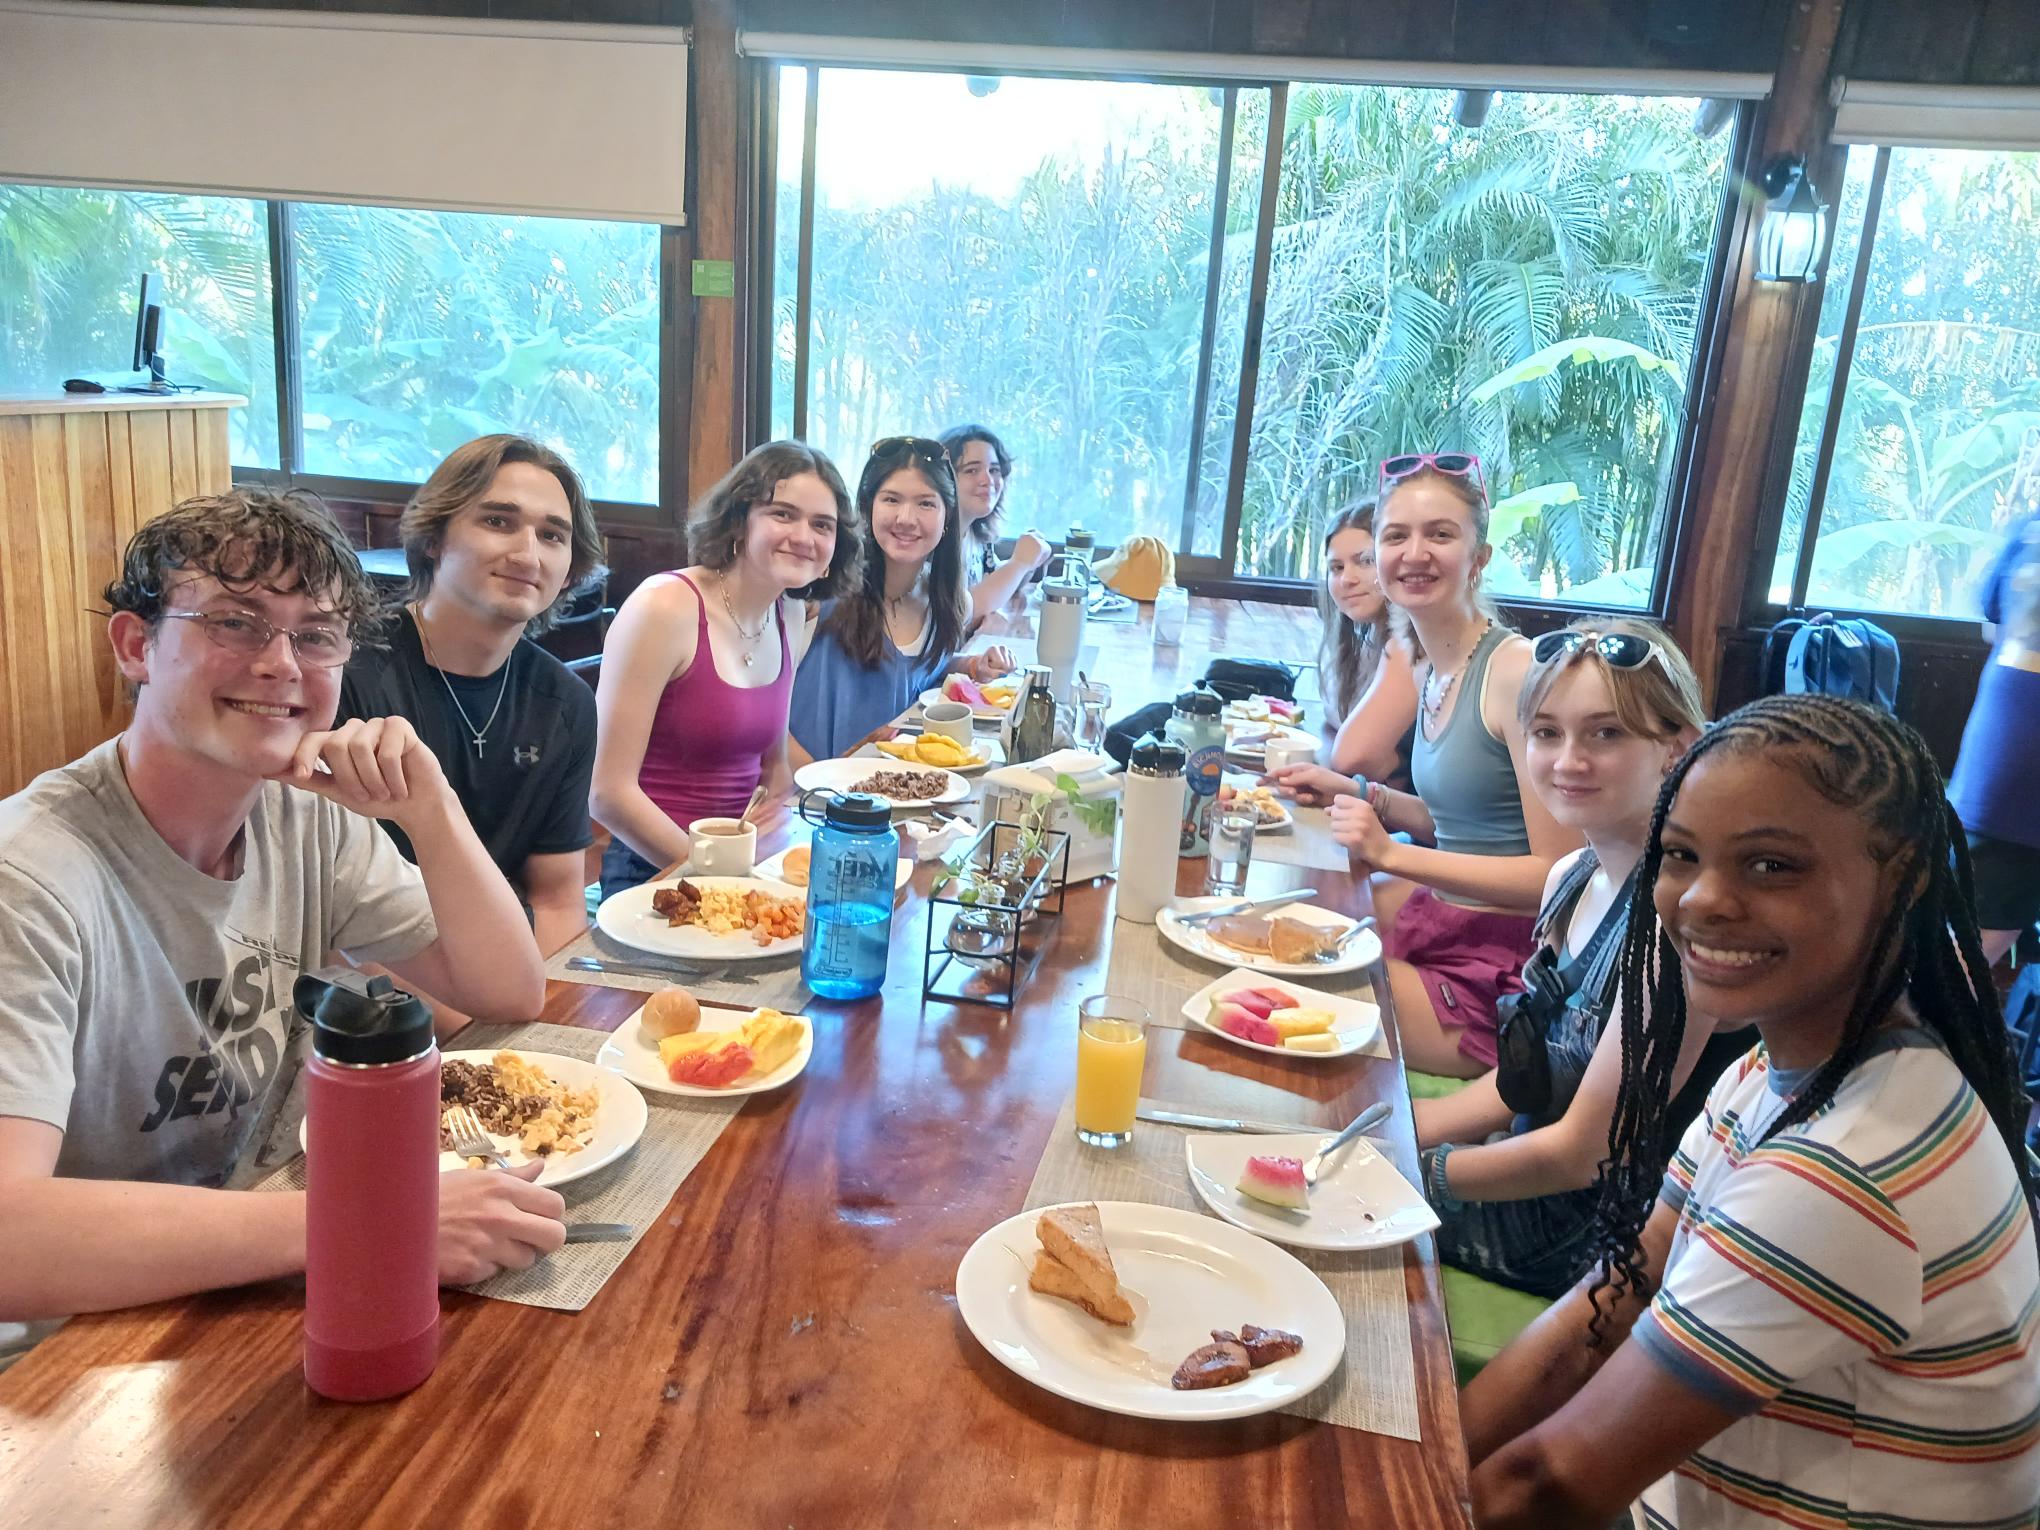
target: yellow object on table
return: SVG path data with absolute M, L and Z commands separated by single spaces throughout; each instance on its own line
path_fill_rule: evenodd
M 925 733 L 918 735 L 876 741 L 876 746 L 882 753 L 899 760 L 948 769 L 971 768 L 986 763 L 987 757 L 973 749 L 968 750 L 945 734 Z
M 1129 539 L 1098 565 L 1096 571 L 1100 580 L 1119 593 L 1140 602 L 1153 602 L 1163 586 L 1174 583 L 1175 565 L 1173 551 L 1161 539 L 1151 536 L 1136 536 Z

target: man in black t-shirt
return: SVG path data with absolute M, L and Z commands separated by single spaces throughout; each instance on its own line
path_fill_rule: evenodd
M 393 625 L 387 649 L 358 648 L 345 669 L 338 717 L 404 716 L 436 757 L 489 854 L 529 907 L 541 951 L 552 952 L 586 926 L 584 850 L 592 841 L 588 791 L 595 752 L 596 714 L 592 691 L 528 636 L 543 629 L 598 565 L 601 546 L 591 507 L 576 475 L 558 454 L 524 437 L 495 434 L 466 444 L 445 460 L 406 506 L 399 527 L 411 574 L 407 603 Z M 401 832 L 384 823 L 407 858 L 413 850 Z

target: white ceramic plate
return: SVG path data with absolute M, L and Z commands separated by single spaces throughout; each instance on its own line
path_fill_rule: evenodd
M 1206 1204 L 1227 1223 L 1277 1242 L 1317 1250 L 1358 1250 L 1396 1246 L 1439 1227 L 1439 1216 L 1364 1135 L 1335 1154 L 1311 1192 L 1308 1212 L 1289 1211 L 1249 1197 L 1235 1188 L 1249 1156 L 1285 1156 L 1307 1159 L 1327 1137 L 1229 1134 L 1194 1134 L 1186 1138 L 1186 1159 L 1192 1184 Z
M 1288 1405 L 1320 1386 L 1344 1358 L 1345 1322 L 1337 1302 L 1315 1273 L 1271 1243 L 1192 1212 L 1139 1203 L 1099 1202 L 1102 1227 L 1118 1273 L 1137 1315 L 1130 1331 L 1095 1319 L 1074 1304 L 1030 1290 L 1027 1280 L 1037 1248 L 1038 1210 L 1021 1213 L 985 1231 L 967 1251 L 955 1277 L 959 1311 L 972 1333 L 996 1359 L 1025 1379 L 1059 1396 L 1117 1413 L 1164 1420 L 1217 1420 L 1247 1416 Z M 1259 1369 L 1236 1385 L 1181 1392 L 1170 1387 L 1170 1375 L 1192 1351 L 1210 1342 L 1210 1329 L 1237 1329 L 1244 1323 L 1294 1332 L 1305 1340 L 1300 1354 Z
M 551 1187 L 575 1181 L 609 1165 L 636 1146 L 646 1127 L 649 1113 L 642 1095 L 607 1070 L 589 1062 L 560 1055 L 518 1050 L 516 1055 L 539 1067 L 568 1089 L 583 1090 L 593 1086 L 600 1091 L 593 1139 L 576 1153 L 547 1156 L 546 1165 L 534 1183 Z M 491 1134 L 491 1138 L 512 1167 L 529 1162 L 534 1157 L 515 1146 L 515 1138 Z M 462 1061 L 479 1065 L 493 1062 L 497 1049 L 447 1051 L 441 1061 Z M 440 1155 L 442 1173 L 464 1167 L 464 1160 L 449 1151 Z M 300 1147 L 307 1145 L 308 1124 L 300 1122 Z
M 1272 980 L 1268 975 L 1237 967 L 1207 985 L 1183 1004 L 1182 1015 L 1197 1025 L 1241 1048 L 1292 1058 L 1321 1061 L 1350 1055 L 1371 1044 L 1380 1035 L 1381 1013 L 1374 1003 L 1313 989 L 1287 980 Z M 1332 1033 L 1341 1040 L 1337 1052 L 1307 1052 L 1245 1040 L 1221 1029 L 1208 1018 L 1214 1001 L 1236 991 L 1273 985 L 1297 997 L 1300 1007 L 1328 1009 L 1333 1015 Z
M 755 868 L 755 874 L 777 881 L 784 881 L 784 863 L 793 846 L 770 857 Z M 905 889 L 912 879 L 915 864 L 910 858 L 897 861 L 895 893 Z M 798 895 L 804 895 L 804 884 L 788 883 Z
M 894 810 L 907 810 L 958 803 L 968 799 L 970 787 L 961 775 L 951 771 L 883 758 L 860 758 L 855 757 L 811 762 L 796 772 L 794 785 L 803 791 L 826 790 L 842 793 L 851 792 L 857 784 L 879 770 L 908 772 L 942 778 L 942 791 L 931 797 L 896 801 L 885 799 Z
M 803 1016 L 797 1016 L 803 1027 L 803 1038 L 793 1057 L 769 1074 L 755 1078 L 747 1078 L 725 1088 L 711 1088 L 673 1082 L 660 1059 L 657 1044 L 646 1039 L 638 1022 L 642 1009 L 620 1024 L 597 1054 L 596 1063 L 643 1089 L 671 1095 L 706 1097 L 741 1096 L 776 1089 L 796 1078 L 806 1067 L 813 1053 L 813 1025 Z M 700 1031 L 735 1031 L 758 1011 L 702 1007 Z
M 748 930 L 719 935 L 695 925 L 670 926 L 665 917 L 652 911 L 652 894 L 658 889 L 674 885 L 663 879 L 621 891 L 600 903 L 596 917 L 597 927 L 612 938 L 639 950 L 695 961 L 727 962 L 771 959 L 799 951 L 802 941 L 798 934 L 759 945 Z M 806 891 L 755 875 L 747 877 L 701 876 L 684 878 L 703 888 L 728 887 L 759 891 L 805 904 Z
M 1227 755 L 1258 767 L 1265 758 L 1266 735 L 1308 744 L 1315 748 L 1320 742 L 1317 736 L 1302 729 L 1271 723 L 1252 723 L 1229 719 L 1225 722 Z M 1245 738 L 1254 742 L 1239 742 Z
M 1257 814 L 1257 834 L 1287 833 L 1294 829 L 1294 811 L 1280 798 L 1275 796 L 1274 807 L 1280 816 L 1273 819 Z M 1222 780 L 1222 786 L 1230 786 L 1241 792 L 1256 789 L 1259 783 L 1255 778 L 1236 774 Z
M 1236 723 L 1256 723 L 1266 726 L 1278 721 L 1266 713 L 1265 701 L 1259 697 L 1249 701 L 1227 702 L 1224 708 L 1223 716 L 1228 725 Z M 1300 723 L 1308 718 L 1309 704 L 1305 702 L 1298 702 L 1302 714 L 1293 721 Z M 1257 705 L 1261 715 L 1256 715 Z
M 973 719 L 978 722 L 999 722 L 1004 720 L 1010 711 L 1010 703 L 1003 707 L 990 704 L 982 706 L 973 705 L 972 710 Z M 920 694 L 919 701 L 923 708 L 931 704 L 954 699 L 947 696 L 938 687 L 925 690 Z M 1008 675 L 1006 679 L 1014 678 Z
M 1180 898 L 1157 916 L 1156 927 L 1167 940 L 1197 956 L 1231 967 L 1246 967 L 1261 975 L 1290 976 L 1325 976 L 1358 970 L 1376 962 L 1382 953 L 1377 933 L 1371 928 L 1354 938 L 1334 960 L 1309 963 L 1284 963 L 1229 947 L 1202 929 L 1184 925 L 1181 916 L 1238 900 L 1227 897 Z M 1348 929 L 1356 922 L 1340 914 L 1307 903 L 1291 905 L 1277 912 L 1336 930 Z

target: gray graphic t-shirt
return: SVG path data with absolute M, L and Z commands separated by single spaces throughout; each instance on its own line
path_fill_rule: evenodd
M 242 874 L 230 881 L 208 877 L 178 857 L 145 819 L 126 782 L 113 741 L 44 776 L 0 804 L 0 1114 L 47 1121 L 65 1132 L 56 1168 L 58 1176 L 238 1187 L 258 1177 L 256 1160 L 302 1060 L 304 1038 L 292 1008 L 292 984 L 337 948 L 358 961 L 398 962 L 429 946 L 437 932 L 420 876 L 372 821 L 279 782 L 266 784 L 246 823 Z

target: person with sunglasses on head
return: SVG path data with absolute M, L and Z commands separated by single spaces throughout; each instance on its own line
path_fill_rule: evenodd
M 311 497 L 248 489 L 186 501 L 139 528 L 106 595 L 113 662 L 133 691 L 133 717 L 121 734 L 0 801 L 0 1233 L 0 1356 L 25 1337 L 17 1325 L 300 1273 L 306 1262 L 305 1195 L 240 1193 L 297 1150 L 285 1110 L 309 1029 L 292 1001 L 296 978 L 326 965 L 332 952 L 388 966 L 402 985 L 490 1019 L 528 1020 L 544 1002 L 542 960 L 516 897 L 490 859 L 433 756 L 400 716 L 333 723 L 344 662 L 376 629 L 379 603 L 337 522 Z M 509 1173 L 460 1170 L 439 1181 L 440 1277 L 455 1284 L 526 1266 L 563 1243 L 561 1197 Z M 406 862 L 377 820 L 404 830 L 417 863 Z
M 970 601 L 963 574 L 964 543 L 955 478 L 942 443 L 921 437 L 892 437 L 876 443 L 860 478 L 856 503 L 869 540 L 861 579 L 818 607 L 813 641 L 794 684 L 789 723 L 795 762 L 843 757 L 868 735 L 900 715 L 921 692 L 952 671 L 984 683 L 1008 672 L 1017 664 L 1012 653 L 999 645 L 972 657 L 958 654 L 970 631 Z
M 1586 847 L 1557 861 L 1548 879 L 1537 927 L 1538 946 L 1523 970 L 1524 991 L 1503 999 L 1498 1066 L 1453 1095 L 1414 1102 L 1425 1194 L 1441 1218 L 1438 1253 L 1448 1264 L 1547 1297 L 1563 1293 L 1590 1259 L 1596 1197 L 1592 1190 L 1607 1144 L 1622 1064 L 1620 1026 L 1608 1024 L 1615 1008 L 1615 968 L 1652 810 L 1665 777 L 1706 725 L 1698 679 L 1671 639 L 1654 624 L 1629 618 L 1585 619 L 1533 640 L 1533 660 L 1519 702 L 1529 780 L 1558 823 L 1586 835 Z M 1662 1124 L 1668 1146 L 1695 1115 L 1713 1080 L 1756 1040 L 1747 1030 L 1725 1035 L 1694 1014 L 1673 1073 L 1674 1096 Z
M 1581 843 L 1578 834 L 1559 825 L 1530 788 L 1523 767 L 1525 738 L 1516 704 L 1531 658 L 1530 643 L 1501 623 L 1480 579 L 1494 551 L 1487 541 L 1488 506 L 1480 460 L 1468 453 L 1393 456 L 1382 464 L 1375 527 L 1378 576 L 1414 665 L 1420 717 L 1411 762 L 1415 793 L 1397 791 L 1369 778 L 1348 778 L 1320 765 L 1291 766 L 1274 774 L 1279 787 L 1305 803 L 1330 802 L 1334 834 L 1358 863 L 1377 873 L 1374 895 L 1405 1059 L 1417 1070 L 1471 1078 L 1496 1063 L 1496 1002 L 1520 988 L 1520 969 L 1534 948 L 1534 919 L 1553 863 Z
M 1324 630 L 1318 658 L 1322 693 L 1337 728 L 1329 760 L 1330 769 L 1339 776 L 1364 775 L 1392 786 L 1406 786 L 1419 702 L 1407 647 L 1394 639 L 1390 607 L 1379 581 L 1375 535 L 1376 501 L 1370 497 L 1350 503 L 1335 516 L 1324 535 L 1324 575 L 1317 600 Z
M 1012 556 L 1000 562 L 996 548 L 1014 461 L 999 437 L 981 424 L 960 424 L 942 433 L 940 441 L 953 467 L 962 522 L 966 533 L 964 571 L 971 590 L 971 613 L 973 625 L 1004 606 L 1051 556 L 1051 544 L 1030 530 L 1017 535 Z
M 398 525 L 412 579 L 384 647 L 357 649 L 343 674 L 339 717 L 403 716 L 432 751 L 494 861 L 529 910 L 541 950 L 555 951 L 586 927 L 584 850 L 592 841 L 588 799 L 596 740 L 596 708 L 589 688 L 535 642 L 600 565 L 602 544 L 592 509 L 576 473 L 555 451 L 525 437 L 499 433 L 468 442 L 444 459 L 408 503 Z M 386 825 L 401 852 L 412 854 L 401 829 Z
M 1648 1527 L 2033 1527 L 2040 1498 L 2040 1248 L 2033 1229 L 2034 1166 L 2022 1143 L 2028 1112 L 1977 929 L 1964 836 L 1925 740 L 1885 709 L 1822 695 L 1763 697 L 1709 728 L 1667 777 L 1653 812 L 1618 963 L 1622 1064 L 1596 1211 L 1593 1268 L 1473 1379 L 1461 1396 L 1475 1523 L 1484 1530 L 1601 1530 L 1616 1519 Z M 1662 1131 L 1691 1010 L 1757 1029 L 1762 1041 L 1720 1077 L 1673 1152 Z
M 606 637 L 597 693 L 598 732 L 591 810 L 613 835 L 600 869 L 604 897 L 637 885 L 689 857 L 689 827 L 699 818 L 740 816 L 761 783 L 771 797 L 790 790 L 792 771 L 786 748 L 788 708 L 808 631 L 801 602 L 855 584 L 863 555 L 858 520 L 838 470 L 826 455 L 798 441 L 777 441 L 750 451 L 693 509 L 686 527 L 692 565 L 646 579 L 623 603 Z

